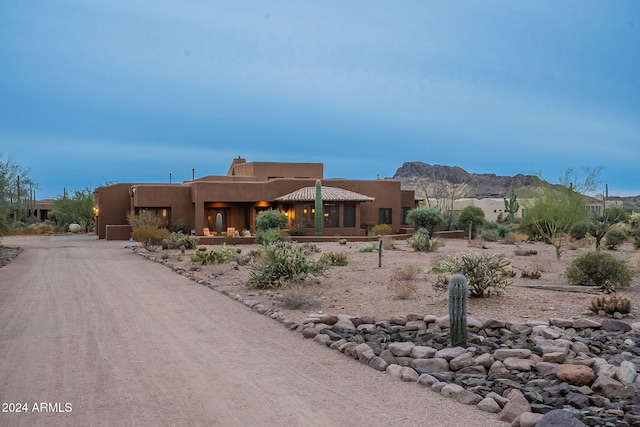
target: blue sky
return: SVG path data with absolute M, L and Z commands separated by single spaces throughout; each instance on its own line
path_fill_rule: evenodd
M 56 197 L 64 191 L 98 186 L 108 182 L 161 182 L 189 180 L 194 167 L 196 176 L 225 174 L 233 157 L 241 155 L 249 161 L 316 161 L 325 163 L 325 176 L 364 179 L 392 176 L 405 161 L 458 166 L 470 172 L 508 175 L 533 173 L 555 183 L 567 168 L 602 167 L 600 178 L 614 196 L 640 193 L 640 0 L 484 1 L 261 1 L 25 0 L 0 3 L 0 153 L 29 168 L 39 187 L 37 198 Z

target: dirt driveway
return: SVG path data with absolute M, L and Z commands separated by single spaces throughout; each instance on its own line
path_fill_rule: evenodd
M 148 262 L 124 247 L 127 243 L 100 241 L 95 236 L 3 237 L 2 245 L 24 247 L 23 253 L 0 270 L 0 425 L 49 426 L 131 425 L 148 426 L 334 426 L 497 426 L 496 416 L 454 402 L 414 383 L 404 383 L 312 342 L 219 293 L 177 275 L 159 264 Z

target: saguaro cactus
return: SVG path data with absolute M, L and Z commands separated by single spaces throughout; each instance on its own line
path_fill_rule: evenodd
M 468 298 L 469 294 L 468 282 L 464 275 L 458 274 L 453 274 L 449 280 L 448 287 L 448 299 L 450 323 L 450 342 L 452 347 L 456 347 L 460 346 L 465 347 L 467 343 L 467 323 L 466 319 Z
M 316 179 L 315 186 L 316 191 L 315 200 L 315 232 L 316 236 L 321 236 L 323 233 L 323 222 L 324 220 L 323 213 L 321 181 Z
M 511 190 L 511 195 L 509 200 L 505 199 L 504 197 L 505 211 L 510 214 L 509 215 L 510 220 L 514 220 L 514 215 L 518 210 L 520 206 L 513 188 Z
M 222 215 L 221 213 L 217 213 L 216 216 L 216 234 L 217 236 L 221 236 L 222 234 Z

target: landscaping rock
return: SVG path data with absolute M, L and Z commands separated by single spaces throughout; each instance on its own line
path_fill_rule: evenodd
M 548 412 L 536 423 L 535 427 L 588 427 L 584 423 L 575 417 L 574 414 L 565 410 L 559 409 Z
M 477 407 L 483 411 L 491 413 L 498 413 L 502 410 L 501 409 L 500 405 L 493 399 L 488 397 L 486 397 L 480 401 L 477 405 Z
M 582 365 L 562 364 L 557 367 L 556 374 L 559 380 L 564 381 L 570 384 L 579 386 L 591 384 L 595 378 L 595 373 L 590 367 Z
M 500 413 L 498 418 L 502 421 L 511 423 L 520 415 L 525 412 L 531 412 L 531 407 L 528 401 L 520 391 L 516 389 L 512 389 L 506 397 L 510 400 L 504 407 Z

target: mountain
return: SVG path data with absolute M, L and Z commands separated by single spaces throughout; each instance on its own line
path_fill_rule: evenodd
M 496 198 L 509 197 L 512 187 L 517 190 L 519 198 L 527 197 L 524 189 L 539 186 L 540 180 L 539 176 L 518 174 L 514 176 L 499 176 L 495 174 L 482 174 L 470 173 L 457 166 L 432 165 L 421 162 L 406 162 L 396 171 L 393 178 L 401 181 L 403 188 L 415 190 L 417 196 L 425 197 L 427 191 L 429 197 L 442 198 L 460 198 L 464 197 L 487 198 Z M 640 211 L 640 195 L 636 196 L 610 196 L 608 200 L 623 202 L 624 207 L 635 212 Z
M 478 198 L 503 197 L 510 195 L 511 188 L 526 187 L 534 187 L 539 184 L 540 178 L 534 175 L 499 176 L 495 174 L 482 174 L 470 173 L 457 166 L 432 165 L 421 162 L 405 162 L 394 174 L 393 178 L 401 181 L 404 188 L 415 189 L 418 196 L 425 196 L 425 189 L 431 193 L 438 191 L 436 187 L 448 184 L 457 185 L 461 193 L 456 197 L 474 197 Z

